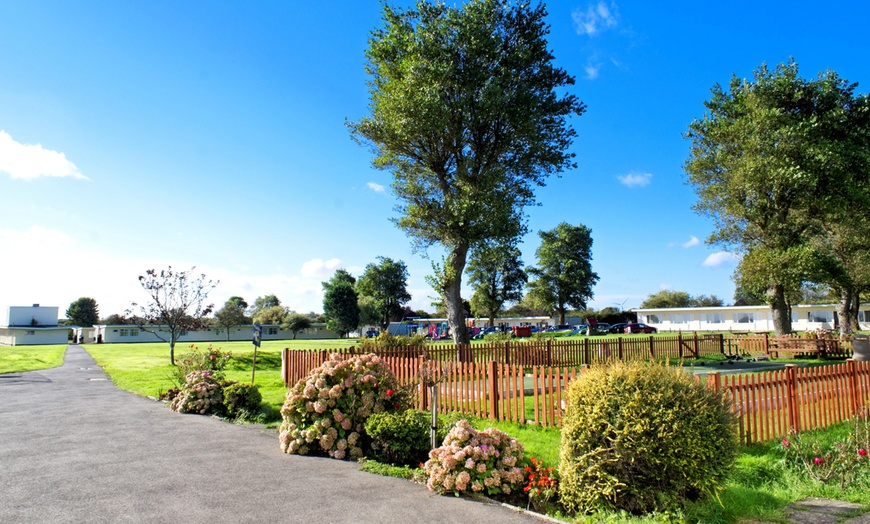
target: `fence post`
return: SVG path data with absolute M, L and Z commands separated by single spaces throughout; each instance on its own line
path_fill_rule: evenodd
M 681 332 L 678 332 L 678 338 L 679 358 L 681 360 L 683 360 L 684 356 L 683 349 L 682 337 Z
M 724 335 L 721 333 L 718 334 L 719 340 L 720 355 L 721 354 L 725 355 L 724 344 Z
M 284 348 L 282 351 L 281 374 L 281 378 L 286 388 L 287 387 L 288 379 L 288 353 L 287 355 L 288 348 Z
M 786 366 L 786 401 L 789 413 L 788 419 L 789 431 L 800 432 L 800 410 L 798 400 L 798 389 L 796 373 L 797 365 L 790 364 Z M 765 341 L 767 336 L 765 333 Z
M 547 360 L 547 366 L 552 366 L 552 338 L 547 338 L 546 344 Z
M 858 389 L 858 381 L 856 361 L 852 358 L 848 358 L 846 362 L 848 377 L 849 387 L 850 405 L 853 415 L 857 416 L 861 407 L 860 397 Z
M 710 372 L 707 376 L 707 380 L 706 385 L 708 389 L 711 389 L 716 392 L 720 391 L 721 387 L 721 375 L 719 371 Z
M 494 361 L 489 361 L 489 375 L 488 379 L 489 385 L 489 418 L 497 420 L 500 420 L 498 409 L 498 396 L 497 363 Z
M 693 344 L 694 356 L 695 359 L 699 358 L 699 340 L 697 332 L 693 332 L 694 340 Z
M 504 343 L 505 363 L 508 364 L 512 362 L 512 361 L 516 362 L 517 359 L 511 359 L 510 348 L 510 341 L 506 340 Z
M 590 341 L 588 337 L 587 336 L 584 340 L 584 364 L 588 365 L 589 364 L 591 363 L 590 346 Z
M 621 362 L 622 361 L 624 360 L 623 355 L 623 338 L 619 336 L 618 341 L 618 358 Z
M 651 360 L 655 360 L 654 347 L 654 339 L 653 335 L 650 335 L 649 340 L 649 351 Z
M 764 350 L 765 354 L 769 355 L 769 334 L 765 331 L 763 340 L 764 344 Z

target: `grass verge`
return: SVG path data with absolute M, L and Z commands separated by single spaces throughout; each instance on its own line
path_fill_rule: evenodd
M 57 345 L 11 346 L 0 346 L 0 374 L 24 372 L 57 367 L 62 365 L 67 344 Z

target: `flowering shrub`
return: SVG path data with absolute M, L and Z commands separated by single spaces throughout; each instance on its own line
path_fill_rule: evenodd
M 190 351 L 182 357 L 176 361 L 176 366 L 174 380 L 179 386 L 186 382 L 186 378 L 191 372 L 198 371 L 206 371 L 221 372 L 232 357 L 231 352 L 223 352 L 218 348 L 216 349 L 209 345 L 204 353 L 199 351 L 198 346 L 190 344 Z
M 307 454 L 319 450 L 334 458 L 358 458 L 363 456 L 364 423 L 371 414 L 389 411 L 402 411 L 409 406 L 407 393 L 400 389 L 392 372 L 383 360 L 373 353 L 344 359 L 339 355 L 333 355 L 323 364 L 289 390 L 281 412 L 283 420 L 279 438 L 282 451 L 289 453 Z
M 406 335 L 393 335 L 386 331 L 375 337 L 362 339 L 359 347 L 366 351 L 376 351 L 380 348 L 391 347 L 421 346 L 425 344 L 426 338 L 424 334 Z
M 522 490 L 529 495 L 529 506 L 533 507 L 536 511 L 542 512 L 546 511 L 551 499 L 556 495 L 558 486 L 558 479 L 553 475 L 554 467 L 544 467 L 542 462 L 534 457 L 530 457 L 530 464 L 525 469 L 527 481 Z
M 453 493 L 458 496 L 461 492 L 485 492 L 490 495 L 501 494 L 508 495 L 522 487 L 524 479 L 524 472 L 520 465 L 522 461 L 523 447 L 516 439 L 495 428 L 490 428 L 480 431 L 473 428 L 467 420 L 460 420 L 450 431 L 445 438 L 442 446 L 429 452 L 429 459 L 423 466 L 428 477 L 427 486 L 430 490 L 440 493 Z
M 179 393 L 173 398 L 169 405 L 172 410 L 183 413 L 196 413 L 200 414 L 219 413 L 223 412 L 223 386 L 218 375 L 211 371 L 193 371 L 187 375 L 185 383 L 181 388 Z
M 785 453 L 785 462 L 789 466 L 803 471 L 813 479 L 824 484 L 836 479 L 841 488 L 852 483 L 863 474 L 870 481 L 870 460 L 867 453 L 870 448 L 870 423 L 866 417 L 853 419 L 851 430 L 845 439 L 827 447 L 822 445 L 819 441 L 805 441 L 800 434 L 792 432 L 789 438 L 783 439 L 781 443 Z

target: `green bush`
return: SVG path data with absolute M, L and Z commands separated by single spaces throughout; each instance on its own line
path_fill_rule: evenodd
M 415 466 L 426 461 L 431 447 L 431 438 L 430 433 L 431 413 L 409 409 L 403 412 L 390 412 L 376 413 L 370 416 L 365 425 L 365 430 L 371 440 L 371 458 L 378 461 L 400 466 L 402 465 Z M 458 414 L 451 414 L 447 416 L 439 416 L 437 435 L 437 442 L 442 442 L 447 434 L 462 416 Z
M 718 489 L 726 478 L 736 455 L 738 445 L 734 430 L 735 418 L 721 394 L 706 389 L 679 369 L 656 363 L 614 363 L 590 369 L 570 385 L 560 448 L 560 502 L 570 512 L 587 513 L 599 510 L 624 510 L 637 514 L 655 511 L 671 511 Z
M 223 400 L 226 410 L 227 415 L 234 417 L 242 415 L 250 415 L 257 412 L 262 401 L 262 396 L 257 386 L 252 384 L 236 383 L 224 388 L 223 395 Z
M 360 348 L 365 351 L 376 352 L 378 348 L 396 347 L 419 346 L 425 345 L 426 339 L 425 334 L 418 334 L 409 336 L 405 335 L 393 335 L 386 331 L 375 337 L 362 339 L 360 342 Z

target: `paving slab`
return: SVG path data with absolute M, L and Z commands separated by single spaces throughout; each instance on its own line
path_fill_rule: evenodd
M 500 505 L 429 493 L 424 487 L 404 480 L 360 472 L 356 463 L 323 458 L 281 454 L 275 433 L 230 424 L 212 417 L 176 414 L 160 403 L 118 390 L 82 347 L 69 346 L 63 367 L 33 372 L 0 375 L 0 522 L 177 523 L 221 522 L 424 523 L 459 523 L 492 521 L 506 524 L 540 522 L 532 515 L 516 512 Z

